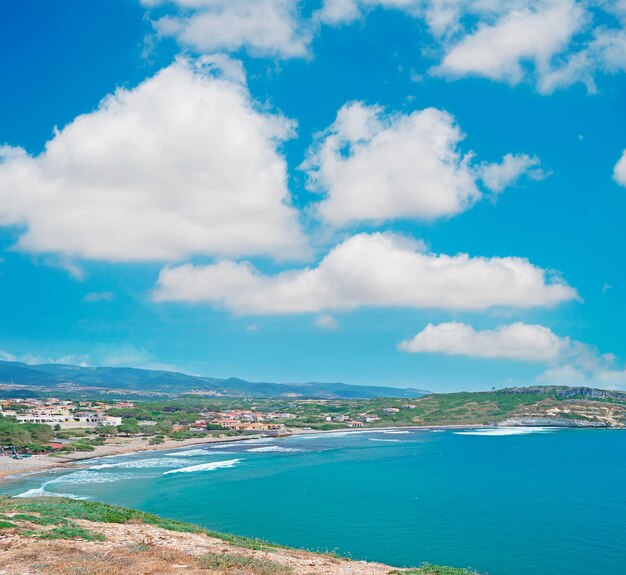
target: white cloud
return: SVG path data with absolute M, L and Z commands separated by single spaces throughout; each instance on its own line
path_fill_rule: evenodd
M 500 326 L 494 329 L 478 330 L 467 324 L 456 322 L 429 324 L 412 338 L 398 343 L 398 349 L 411 353 L 437 353 L 449 355 L 460 355 L 475 358 L 495 358 L 534 362 L 546 362 L 551 365 L 536 378 L 537 383 L 551 385 L 584 386 L 606 388 L 620 388 L 626 386 L 626 370 L 616 366 L 616 358 L 611 354 L 601 354 L 593 347 L 587 344 L 557 335 L 550 329 L 540 325 L 526 324 L 521 322 Z
M 119 366 L 128 367 L 145 367 L 154 365 L 154 357 L 148 350 L 129 344 L 117 344 L 109 346 L 99 346 L 88 356 L 88 360 L 91 365 L 96 365 L 108 367 L 115 367 Z
M 536 180 L 543 178 L 545 174 L 540 168 L 540 160 L 536 157 L 532 157 L 525 154 L 516 155 L 510 154 L 506 154 L 501 163 L 484 165 L 480 170 L 480 178 L 488 189 L 494 192 L 500 192 L 505 188 L 518 180 L 524 175 Z
M 495 306 L 509 306 L 527 308 L 538 306 L 552 307 L 562 302 L 578 298 L 576 291 L 561 280 L 521 258 L 492 258 L 470 257 L 465 254 L 450 256 L 427 253 L 422 244 L 393 233 L 357 234 L 333 248 L 316 267 L 292 270 L 272 275 L 263 275 L 250 264 L 225 261 L 206 266 L 182 265 L 161 270 L 153 298 L 157 301 L 205 302 L 224 307 L 239 314 L 284 314 L 370 307 L 440 308 L 454 310 L 483 310 Z
M 449 50 L 437 70 L 438 73 L 454 77 L 470 75 L 476 75 L 516 84 L 524 80 L 524 63 L 532 63 L 540 73 L 549 68 L 550 60 L 566 48 L 574 35 L 584 24 L 584 10 L 573 0 L 554 0 L 532 4 L 528 8 L 511 10 L 493 24 L 481 24 L 475 32 L 466 36 Z
M 598 350 L 591 346 L 580 342 L 570 341 L 568 347 L 564 348 L 558 363 L 547 370 L 536 379 L 542 384 L 555 385 L 584 386 L 606 388 L 626 388 L 626 369 L 616 366 L 616 357 L 612 354 L 601 354 Z
M 578 0 L 469 0 L 462 2 L 455 0 L 326 0 L 316 17 L 326 25 L 337 25 L 354 21 L 376 7 L 398 10 L 425 23 L 431 37 L 428 43 L 422 41 L 422 46 L 435 55 L 440 54 L 440 61 L 430 72 L 452 78 L 478 76 L 514 84 L 524 81 L 535 83 L 539 92 L 546 93 L 578 83 L 584 83 L 590 91 L 596 91 L 595 80 L 598 73 L 611 74 L 626 70 L 626 11 L 623 0 L 596 0 L 589 2 Z
M 585 370 L 570 364 L 548 369 L 537 379 L 539 383 L 546 385 L 580 386 L 611 389 L 623 389 L 626 385 L 626 370 L 616 369 L 609 367 L 600 366 L 596 369 L 590 370 Z
M 445 112 L 432 108 L 407 114 L 386 114 L 380 106 L 368 106 L 360 102 L 350 102 L 341 107 L 334 123 L 317 137 L 302 166 L 310 177 L 310 189 L 328 193 L 326 197 L 318 206 L 319 214 L 332 225 L 344 225 L 354 221 L 378 221 L 396 218 L 415 218 L 427 220 L 454 215 L 468 208 L 483 196 L 475 183 L 480 174 L 488 184 L 502 188 L 524 172 L 536 166 L 539 162 L 535 157 L 506 155 L 502 165 L 487 166 L 477 171 L 471 167 L 472 152 L 463 155 L 458 146 L 464 136 L 452 116 Z
M 147 369 L 173 371 L 192 374 L 193 373 L 173 364 L 167 364 L 156 361 L 153 354 L 144 348 L 127 343 L 119 343 L 115 344 L 97 344 L 88 353 L 78 354 L 70 354 L 62 356 L 51 356 L 47 354 L 33 353 L 18 355 L 0 350 L 0 361 L 20 362 L 29 365 L 51 364 L 72 365 L 83 367 L 129 367 Z
M 17 360 L 16 356 L 8 352 L 1 350 L 0 351 L 0 361 L 4 361 L 13 362 L 17 361 Z
M 293 134 L 294 124 L 289 119 L 260 110 L 245 88 L 242 65 L 222 55 L 193 61 L 181 59 L 131 90 L 120 89 L 102 102 L 96 111 L 80 116 L 52 137 L 41 154 L 33 158 L 21 149 L 6 147 L 0 149 L 0 224 L 23 227 L 17 246 L 19 250 L 109 261 L 178 260 L 193 254 L 299 256 L 306 245 L 297 221 L 297 211 L 290 207 L 285 162 L 277 147 Z
M 403 341 L 398 346 L 401 350 L 412 353 L 441 353 L 449 355 L 462 355 L 480 358 L 503 358 L 527 361 L 547 361 L 557 359 L 567 341 L 557 336 L 549 329 L 543 326 L 518 323 L 501 326 L 493 330 L 475 330 L 469 325 L 455 322 L 437 324 L 430 324 L 411 339 Z
M 84 367 L 88 366 L 88 355 L 73 354 L 55 357 L 47 355 L 32 353 L 17 355 L 4 351 L 0 351 L 0 360 L 3 361 L 18 362 L 30 365 L 47 364 L 70 364 Z
M 298 0 L 140 0 L 145 7 L 164 5 L 176 9 L 174 14 L 161 17 L 153 24 L 159 35 L 175 37 L 179 43 L 198 51 L 208 53 L 221 50 L 235 51 L 245 47 L 254 55 L 265 56 L 277 56 L 285 58 L 306 56 L 311 36 L 309 29 L 300 17 L 298 10 Z
M 106 291 L 102 292 L 90 292 L 86 294 L 83 298 L 83 302 L 107 302 L 111 301 L 115 298 L 115 294 L 110 291 Z
M 625 149 L 620 159 L 615 166 L 613 174 L 614 180 L 621 185 L 626 187 L 626 151 Z
M 315 317 L 314 325 L 322 329 L 333 331 L 339 329 L 339 324 L 336 318 L 331 315 L 327 314 L 323 314 Z
M 578 51 L 574 51 L 562 57 L 560 62 L 554 64 L 551 68 L 544 71 L 539 80 L 539 90 L 545 93 L 550 93 L 560 88 L 565 88 L 580 82 L 587 86 L 588 91 L 593 93 L 597 91 L 595 78 L 598 72 L 610 74 L 626 71 L 626 31 L 622 29 L 613 29 L 599 28 L 593 32 L 593 38 L 585 44 Z

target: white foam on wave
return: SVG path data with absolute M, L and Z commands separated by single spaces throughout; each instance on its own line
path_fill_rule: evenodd
M 207 449 L 193 449 L 191 450 L 171 453 L 170 455 L 174 457 L 192 457 L 203 456 L 217 453 L 215 452 L 210 453 Z
M 36 489 L 32 489 L 20 494 L 19 494 L 14 497 L 19 498 L 44 497 L 60 497 L 78 500 L 88 500 L 91 498 L 87 496 L 80 496 L 70 493 L 63 493 L 49 492 L 44 489 L 40 487 Z
M 90 470 L 94 470 L 114 468 L 129 469 L 158 468 L 176 467 L 181 465 L 181 461 L 173 458 L 152 458 L 150 459 L 146 459 L 126 461 L 115 463 L 106 463 L 89 467 Z
M 540 433 L 551 432 L 555 428 L 543 427 L 502 427 L 500 428 L 493 428 L 479 429 L 468 431 L 461 431 L 453 432 L 457 435 L 486 436 L 500 436 L 523 435 L 535 433 Z
M 39 487 L 28 490 L 15 496 L 17 498 L 45 497 L 64 497 L 72 499 L 81 500 L 86 500 L 91 498 L 84 496 L 80 496 L 70 493 L 62 493 L 50 492 L 46 490 L 46 485 L 50 484 L 55 482 L 57 480 L 51 480 L 46 482 Z
M 401 441 L 402 440 L 394 439 L 374 438 L 368 438 L 369 441 L 380 442 L 389 442 L 400 443 Z
M 272 446 L 259 447 L 246 450 L 248 452 L 258 453 L 269 452 L 302 452 L 303 450 L 295 448 L 287 448 L 279 446 L 274 445 Z
M 49 484 L 56 483 L 111 483 L 119 480 L 130 479 L 136 479 L 140 478 L 138 475 L 131 472 L 125 473 L 102 473 L 97 470 L 87 469 L 61 476 L 48 482 Z
M 334 431 L 328 433 L 310 434 L 302 434 L 297 436 L 299 440 L 319 439 L 324 438 L 331 438 L 342 437 L 365 434 L 380 433 L 385 433 L 385 431 L 378 429 L 368 429 L 364 430 L 361 429 L 357 430 L 349 430 L 336 432 Z
M 172 470 L 168 471 L 163 474 L 164 475 L 179 473 L 189 473 L 201 471 L 209 471 L 217 469 L 233 467 L 243 460 L 241 459 L 231 459 L 233 460 L 228 460 L 195 465 Z
M 394 430 L 392 431 L 382 431 L 383 434 L 390 434 L 395 435 L 404 434 L 408 434 L 411 432 L 404 430 Z

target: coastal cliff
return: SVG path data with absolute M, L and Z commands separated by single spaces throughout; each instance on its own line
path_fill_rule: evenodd
M 290 549 L 258 540 L 210 532 L 200 527 L 125 508 L 98 503 L 61 498 L 14 499 L 0 497 L 0 573 L 27 575 L 74 575 L 78 573 L 93 575 L 403 575 L 476 575 L 474 571 L 425 564 L 417 568 L 400 569 L 377 563 L 350 560 L 333 554 Z
M 555 417 L 513 417 L 502 421 L 496 425 L 500 427 L 514 427 L 518 426 L 529 427 L 548 427 L 571 428 L 608 428 L 612 426 L 606 421 L 594 421 L 570 419 Z

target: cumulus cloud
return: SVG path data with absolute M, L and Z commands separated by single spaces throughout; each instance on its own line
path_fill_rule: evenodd
M 620 159 L 615 166 L 613 174 L 614 180 L 621 185 L 626 187 L 626 151 L 625 149 Z
M 429 324 L 412 338 L 402 341 L 397 345 L 400 350 L 411 353 L 437 353 L 455 356 L 459 355 L 475 358 L 506 359 L 533 362 L 545 362 L 549 364 L 548 368 L 536 378 L 537 383 L 551 385 L 584 386 L 607 388 L 620 388 L 626 386 L 626 369 L 617 366 L 615 356 L 611 354 L 601 354 L 596 348 L 582 342 L 559 336 L 545 326 L 520 322 L 500 326 L 494 329 L 476 330 L 471 326 L 460 322 L 449 322 L 437 324 Z
M 556 359 L 567 342 L 556 335 L 549 329 L 543 326 L 525 324 L 520 322 L 502 326 L 492 330 L 475 330 L 467 324 L 455 322 L 437 324 L 429 324 L 420 332 L 411 339 L 403 341 L 397 346 L 403 351 L 414 353 L 440 353 L 450 355 L 462 355 L 480 358 L 503 358 L 527 361 L 547 361 Z
M 388 114 L 379 106 L 368 106 L 361 102 L 349 102 L 340 109 L 334 123 L 317 137 L 302 166 L 309 176 L 309 189 L 326 193 L 326 198 L 318 205 L 319 214 L 332 225 L 344 225 L 354 221 L 378 221 L 397 218 L 414 218 L 428 220 L 456 214 L 465 210 L 481 198 L 482 194 L 477 185 L 477 178 L 482 177 L 488 187 L 500 190 L 527 171 L 536 168 L 540 160 L 526 155 L 518 156 L 506 155 L 502 164 L 485 166 L 476 171 L 471 164 L 473 152 L 462 154 L 458 145 L 464 137 L 454 118 L 446 112 L 431 108 L 409 114 Z
M 505 188 L 518 180 L 524 175 L 536 180 L 542 179 L 545 175 L 543 171 L 540 167 L 540 162 L 539 158 L 530 156 L 525 154 L 516 155 L 512 154 L 506 154 L 501 163 L 491 164 L 484 165 L 480 170 L 480 177 L 486 187 L 493 192 L 500 192 Z
M 540 92 L 546 93 L 578 83 L 584 83 L 591 92 L 595 90 L 595 78 L 599 73 L 612 74 L 626 70 L 626 30 L 626 11 L 622 0 L 600 0 L 592 3 L 575 0 L 468 0 L 464 2 L 433 0 L 326 0 L 316 15 L 319 20 L 328 25 L 344 24 L 362 17 L 375 7 L 401 11 L 425 23 L 433 44 L 427 47 L 434 53 L 440 55 L 438 63 L 430 72 L 452 78 L 477 76 L 516 85 L 522 81 L 534 82 Z
M 562 366 L 558 366 L 545 371 L 537 380 L 540 384 L 551 385 L 580 386 L 611 389 L 623 389 L 626 385 L 626 370 L 622 369 L 616 369 L 610 365 L 599 365 L 593 369 L 584 369 L 572 364 L 567 364 Z
M 244 48 L 257 56 L 301 57 L 306 55 L 311 37 L 310 29 L 301 18 L 298 9 L 298 0 L 140 0 L 145 7 L 165 6 L 173 9 L 174 13 L 159 18 L 153 23 L 158 35 L 174 37 L 181 44 L 201 52 L 209 53 L 222 50 L 235 51 Z
M 238 256 L 243 254 L 294 257 L 302 253 L 305 243 L 287 189 L 286 163 L 277 147 L 294 133 L 294 122 L 260 109 L 248 94 L 241 64 L 221 55 L 192 61 L 182 58 L 133 89 L 120 89 L 104 100 L 94 112 L 80 116 L 53 136 L 40 155 L 33 157 L 17 147 L 0 148 L 0 225 L 21 227 L 17 248 L 24 251 L 109 261 L 176 260 L 195 254 Z
M 163 268 L 153 296 L 156 301 L 202 302 L 224 307 L 238 314 L 285 314 L 334 310 L 347 310 L 363 307 L 436 308 L 455 310 L 484 310 L 494 306 L 510 306 L 524 308 L 540 306 L 552 307 L 562 302 L 578 298 L 576 291 L 564 282 L 524 259 L 515 257 L 495 258 L 471 257 L 465 254 L 451 256 L 428 253 L 422 244 L 392 233 L 374 233 L 353 236 L 332 249 L 316 267 L 290 270 L 272 275 L 264 275 L 250 264 L 224 261 L 208 266 L 185 265 Z
M 564 348 L 558 362 L 547 370 L 537 378 L 538 382 L 543 384 L 554 385 L 584 386 L 606 388 L 626 388 L 626 369 L 617 365 L 616 357 L 609 353 L 602 354 L 594 347 L 584 343 L 575 341 L 570 341 L 568 346 Z
M 553 0 L 523 9 L 516 9 L 507 13 L 493 24 L 481 24 L 475 32 L 467 35 L 447 52 L 437 72 L 444 75 L 453 76 L 477 75 L 516 84 L 523 80 L 524 74 L 523 64 L 530 61 L 539 72 L 548 69 L 551 58 L 565 49 L 573 36 L 583 25 L 583 9 L 573 0 Z

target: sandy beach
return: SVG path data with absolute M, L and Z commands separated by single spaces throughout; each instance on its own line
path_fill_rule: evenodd
M 149 445 L 147 439 L 136 437 L 123 438 L 119 437 L 108 441 L 105 445 L 95 446 L 94 451 L 69 453 L 61 455 L 34 455 L 28 458 L 20 459 L 14 459 L 8 456 L 0 456 L 0 480 L 8 480 L 32 473 L 44 472 L 56 468 L 70 468 L 92 459 L 105 456 L 119 455 L 137 452 L 164 450 L 179 448 L 200 444 L 222 442 L 228 442 L 252 439 L 261 437 L 259 434 L 242 437 L 224 437 L 210 436 L 203 438 L 197 438 L 178 441 L 174 440 L 166 440 L 163 444 Z

